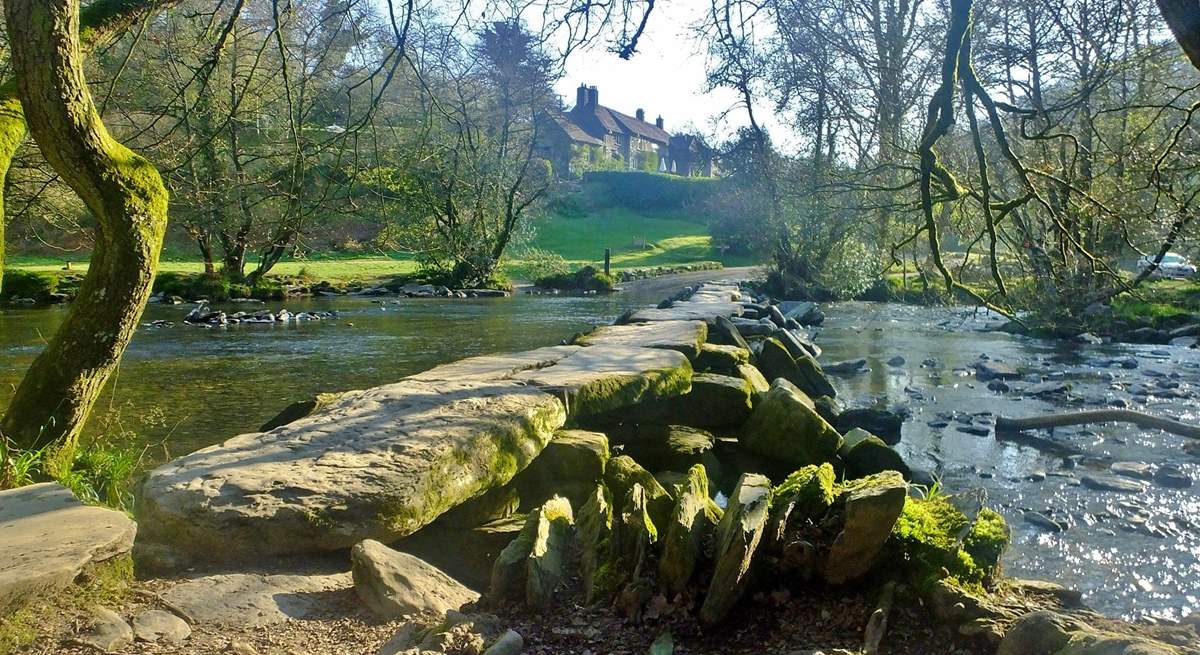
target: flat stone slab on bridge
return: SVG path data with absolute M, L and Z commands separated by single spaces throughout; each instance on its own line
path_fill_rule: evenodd
M 702 321 L 665 321 L 630 325 L 614 325 L 602 326 L 576 339 L 575 343 L 582 346 L 605 345 L 620 345 L 677 350 L 693 360 L 699 355 L 700 349 L 707 339 L 707 325 Z
M 128 553 L 132 547 L 137 528 L 136 524 L 121 512 L 82 504 L 69 490 L 56 483 L 43 483 L 0 492 L 0 615 L 4 615 L 24 602 L 70 585 L 86 566 Z
M 180 458 L 150 472 L 144 485 L 140 508 L 145 537 L 202 560 L 345 549 L 368 537 L 390 543 L 423 527 L 445 511 L 493 487 L 505 484 L 540 452 L 567 419 L 563 404 L 554 395 L 517 382 L 476 380 L 446 381 L 406 380 L 398 383 L 345 394 L 320 412 L 268 432 L 246 434 Z
M 406 379 L 426 381 L 459 381 L 463 380 L 486 381 L 506 380 L 523 371 L 548 367 L 580 350 L 581 346 L 550 346 L 522 352 L 477 356 L 441 365 L 429 370 L 410 376 Z
M 645 309 L 634 313 L 629 320 L 630 324 L 665 321 L 712 321 L 718 316 L 728 317 L 739 316 L 743 313 L 743 307 L 740 303 L 703 300 L 675 302 L 671 307 L 663 309 Z

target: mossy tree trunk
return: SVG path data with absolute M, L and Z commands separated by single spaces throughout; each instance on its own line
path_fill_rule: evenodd
M 0 432 L 23 447 L 39 447 L 61 438 L 76 438 L 101 389 L 131 339 L 148 297 L 165 231 L 168 200 L 163 182 L 153 165 L 115 140 L 108 132 L 91 97 L 83 71 L 79 0 L 6 0 L 4 9 L 11 43 L 11 59 L 28 127 L 46 160 L 85 203 L 97 221 L 96 244 L 87 276 L 62 326 L 25 376 L 0 424 Z

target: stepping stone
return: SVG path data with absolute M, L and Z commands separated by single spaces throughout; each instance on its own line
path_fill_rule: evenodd
M 256 627 L 309 617 L 329 609 L 329 593 L 348 589 L 353 585 L 349 572 L 336 574 L 283 574 L 239 573 L 205 576 L 181 583 L 163 592 L 162 597 L 199 623 L 247 627 Z
M 345 549 L 366 538 L 390 543 L 416 531 L 448 510 L 510 480 L 539 453 L 566 419 L 564 407 L 556 397 L 516 381 L 405 382 L 347 393 L 321 412 L 266 433 L 245 434 L 180 458 L 150 472 L 144 485 L 140 510 L 147 540 L 167 544 L 196 559 L 251 557 Z M 646 350 L 685 360 L 680 353 Z
M 191 629 L 185 621 L 171 613 L 160 610 L 148 610 L 135 617 L 132 627 L 133 633 L 137 640 L 152 643 L 181 643 L 191 635 Z
M 712 321 L 718 316 L 727 318 L 741 316 L 744 310 L 741 304 L 733 302 L 706 302 L 694 300 L 674 303 L 671 307 L 664 309 L 645 309 L 634 313 L 629 319 L 629 323 L 640 323 L 662 321 L 691 321 L 695 320 Z
M 707 338 L 707 327 L 703 321 L 666 321 L 661 322 L 626 325 L 616 325 L 602 326 L 576 339 L 575 343 L 582 346 L 605 345 L 633 346 L 651 348 L 661 348 L 679 351 L 690 359 L 695 360 Z
M 136 524 L 121 512 L 84 505 L 67 489 L 56 483 L 43 483 L 0 492 L 0 615 L 4 615 L 33 597 L 43 597 L 71 584 L 87 565 L 104 561 L 130 552 L 137 529 Z
M 427 371 L 410 376 L 406 379 L 431 382 L 440 381 L 496 381 L 508 379 L 520 372 L 550 366 L 582 349 L 578 346 L 551 346 L 522 352 L 473 357 L 441 365 Z
M 598 345 L 580 349 L 549 367 L 528 370 L 512 375 L 512 380 L 531 384 L 564 400 L 569 415 L 575 417 L 592 415 L 652 400 L 657 400 L 685 394 L 691 389 L 692 368 L 686 356 L 673 350 L 615 345 Z

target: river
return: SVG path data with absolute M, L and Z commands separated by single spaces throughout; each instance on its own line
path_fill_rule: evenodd
M 844 302 L 826 307 L 827 322 L 815 331 L 826 362 L 866 357 L 870 372 L 834 380 L 851 404 L 905 405 L 912 413 L 898 448 L 912 465 L 939 472 L 949 490 L 982 488 L 1011 522 L 1015 540 L 1005 562 L 1009 574 L 1050 580 L 1081 589 L 1090 605 L 1113 616 L 1174 618 L 1200 610 L 1200 488 L 1170 489 L 1152 484 L 1140 494 L 1094 491 L 1078 485 L 1081 474 L 1101 471 L 1113 460 L 1178 465 L 1193 478 L 1200 478 L 1200 460 L 1183 453 L 1184 438 L 1128 426 L 1108 425 L 1058 429 L 1053 438 L 1086 456 L 1072 460 L 1028 446 L 963 432 L 959 428 L 987 428 L 993 415 L 1021 416 L 1073 408 L 1121 404 L 1193 422 L 1200 421 L 1200 352 L 1160 346 L 1085 346 L 1040 341 L 980 330 L 988 320 L 967 310 Z M 607 297 L 528 296 L 464 300 L 333 298 L 267 304 L 293 311 L 338 311 L 337 320 L 202 329 L 178 323 L 190 306 L 149 306 L 144 321 L 175 320 L 174 327 L 141 327 L 96 412 L 88 432 L 125 433 L 146 446 L 150 461 L 181 454 L 255 428 L 287 404 L 321 392 L 374 386 L 445 362 L 477 354 L 520 350 L 556 343 L 595 324 L 608 322 L 627 309 L 653 304 L 684 282 L 662 280 Z M 64 316 L 63 308 L 17 309 L 0 309 L 0 409 L 5 405 L 21 374 Z M 1030 371 L 1007 394 L 989 390 L 967 370 L 983 355 Z M 1071 385 L 1067 397 L 1035 398 L 1033 385 L 1043 379 Z M 1068 527 L 1056 533 L 1022 519 L 1026 511 L 1037 511 Z M 899 354 L 904 364 L 887 363 Z

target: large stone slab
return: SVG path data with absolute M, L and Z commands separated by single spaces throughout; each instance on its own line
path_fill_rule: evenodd
M 447 510 L 509 480 L 542 450 L 567 417 L 563 405 L 553 395 L 513 381 L 405 382 L 349 393 L 321 412 L 269 432 L 242 435 L 175 460 L 151 472 L 143 485 L 140 506 L 146 537 L 200 559 L 310 552 L 347 548 L 366 538 L 389 543 L 416 531 Z
M 293 619 L 303 619 L 328 610 L 329 604 L 328 596 L 333 592 L 348 590 L 352 585 L 351 573 L 299 573 L 293 574 L 235 573 L 204 576 L 180 583 L 162 593 L 164 599 L 199 623 L 248 627 L 254 627 L 284 622 Z
M 601 345 L 617 345 L 667 349 L 679 351 L 692 360 L 696 359 L 707 338 L 707 325 L 702 321 L 667 321 L 627 325 L 616 325 L 602 326 L 576 339 L 575 343 L 582 346 Z
M 523 371 L 512 376 L 512 380 L 532 384 L 563 399 L 569 414 L 574 417 L 592 415 L 648 401 L 682 395 L 691 389 L 692 368 L 686 355 L 672 350 L 615 345 L 598 345 L 579 349 L 550 367 Z
M 550 346 L 522 352 L 477 356 L 441 365 L 429 370 L 411 376 L 407 379 L 425 381 L 495 381 L 509 379 L 520 372 L 548 367 L 581 350 L 581 346 Z
M 138 526 L 121 512 L 84 505 L 67 489 L 55 483 L 43 483 L 0 492 L 0 616 L 27 600 L 70 585 L 87 564 L 99 562 L 130 552 Z
M 740 316 L 743 312 L 743 307 L 740 303 L 728 302 L 683 301 L 674 303 L 671 307 L 663 309 L 645 309 L 634 313 L 629 320 L 631 324 L 664 321 L 712 321 L 719 317 L 725 317 Z

